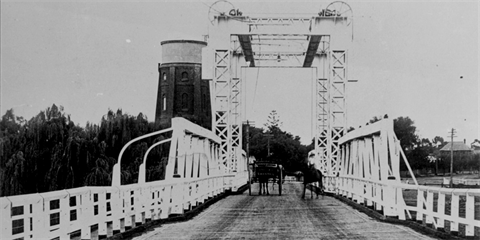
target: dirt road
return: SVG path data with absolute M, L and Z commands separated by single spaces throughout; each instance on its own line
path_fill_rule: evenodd
M 307 189 L 307 199 L 301 200 L 302 187 L 301 183 L 286 183 L 283 187 L 283 196 L 278 196 L 275 190 L 271 196 L 249 196 L 247 191 L 241 195 L 229 196 L 210 206 L 190 221 L 166 224 L 133 239 L 139 240 L 148 239 L 403 239 L 432 239 L 407 227 L 380 222 L 375 220 L 364 214 L 333 198 L 328 196 L 310 199 L 310 193 Z M 258 194 L 255 184 L 252 193 Z

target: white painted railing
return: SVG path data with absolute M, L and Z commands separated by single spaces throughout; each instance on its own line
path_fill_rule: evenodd
M 393 217 L 403 220 L 415 220 L 432 226 L 437 229 L 444 229 L 446 221 L 449 226 L 450 232 L 458 232 L 460 223 L 465 225 L 465 236 L 474 236 L 475 226 L 480 226 L 480 216 L 475 216 L 475 206 L 480 204 L 480 189 L 453 189 L 423 186 L 418 185 L 401 146 L 393 130 L 393 120 L 384 119 L 377 122 L 353 131 L 340 138 L 339 142 L 341 151 L 340 156 L 340 170 L 338 178 L 327 176 L 323 178 L 329 185 L 336 184 L 336 194 L 351 199 L 359 204 L 365 205 L 383 213 L 384 216 Z M 402 159 L 413 178 L 414 185 L 402 183 L 400 177 L 400 163 Z M 409 201 L 405 202 L 406 195 Z
M 401 189 L 393 187 L 395 180 L 387 181 L 376 181 L 353 177 L 339 177 L 337 180 L 337 194 L 355 201 L 360 204 L 364 204 L 369 207 L 373 208 L 378 211 L 382 211 L 385 216 L 396 217 L 402 220 L 406 220 L 405 212 L 401 210 L 405 209 L 405 203 L 403 199 L 403 195 Z
M 480 205 L 480 189 L 455 189 L 435 187 L 419 186 L 402 184 L 396 187 L 407 190 L 417 190 L 417 201 L 415 206 L 406 205 L 406 210 L 412 211 L 416 212 L 415 220 L 431 225 L 435 228 L 441 230 L 445 229 L 445 221 L 449 222 L 450 226 L 450 232 L 454 233 L 459 231 L 459 224 L 465 224 L 465 236 L 469 237 L 474 236 L 474 226 L 480 227 L 480 220 L 479 216 L 475 217 L 475 205 Z M 460 214 L 463 210 L 465 214 Z
M 81 239 L 88 239 L 97 238 L 91 234 L 102 236 L 111 236 L 115 233 L 121 232 L 147 221 L 167 218 L 173 214 L 180 214 L 231 188 L 230 182 L 234 179 L 234 175 L 223 175 L 225 176 L 208 177 L 197 179 L 175 179 L 137 184 L 125 185 L 117 187 L 86 187 L 36 194 L 23 195 L 0 198 L 1 216 L 1 230 L 0 239 L 69 239 L 75 235 L 81 235 Z
M 397 217 L 401 220 L 416 220 L 432 226 L 436 229 L 442 230 L 445 229 L 445 221 L 449 222 L 449 232 L 459 232 L 459 224 L 465 224 L 465 236 L 469 237 L 474 236 L 474 226 L 480 227 L 480 216 L 475 216 L 475 206 L 480 204 L 480 189 L 454 189 L 435 187 L 430 187 L 419 185 L 411 185 L 397 182 L 394 180 L 381 182 L 352 177 L 339 177 L 337 180 L 337 194 L 355 201 L 359 204 L 363 204 L 378 211 L 382 211 L 384 216 L 393 217 Z M 404 191 L 417 191 L 415 201 L 404 201 Z M 464 210 L 464 214 L 460 214 L 460 209 Z
M 217 196 L 227 190 L 237 191 L 241 187 L 247 183 L 248 175 L 245 159 L 241 157 L 236 172 L 225 173 L 225 165 L 221 162 L 220 151 L 220 138 L 210 131 L 181 118 L 172 118 L 172 128 L 148 134 L 134 139 L 124 146 L 113 169 L 112 187 L 86 187 L 36 194 L 23 195 L 0 198 L 0 239 L 95 239 L 114 235 L 151 220 L 163 219 L 176 214 L 182 214 L 186 211 L 203 203 L 207 199 Z M 121 185 L 121 167 L 122 154 L 129 145 L 139 140 L 162 134 L 172 132 L 172 137 L 153 144 L 146 152 L 139 170 L 139 179 L 137 184 Z M 146 158 L 150 150 L 167 142 L 171 142 L 168 162 L 166 167 L 165 180 L 150 182 L 145 181 Z

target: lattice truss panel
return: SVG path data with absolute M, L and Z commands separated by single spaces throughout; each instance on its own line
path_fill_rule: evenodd
M 339 149 L 338 140 L 345 134 L 346 117 L 345 86 L 347 79 L 347 55 L 346 51 L 332 51 L 331 56 L 331 76 L 329 96 L 330 109 L 330 125 L 329 132 L 330 142 L 329 140 L 330 159 L 331 167 L 330 165 L 331 174 L 336 175 L 339 170 L 338 164 L 339 154 Z
M 237 170 L 238 159 L 241 155 L 242 134 L 241 115 L 241 91 L 242 87 L 240 78 L 231 78 L 232 59 L 233 57 L 230 50 L 215 50 L 214 65 L 214 78 L 215 118 L 214 129 L 216 134 L 221 138 L 221 152 L 222 162 L 226 167 L 226 172 L 233 172 Z
M 384 119 L 380 121 L 363 127 L 357 130 L 350 132 L 340 139 L 338 143 L 341 149 L 341 153 L 339 161 L 341 165 L 340 176 L 347 176 L 376 181 L 384 181 L 393 179 L 400 180 L 400 157 L 405 158 L 398 139 L 397 139 L 393 130 L 393 120 L 388 119 Z
M 242 131 L 241 100 L 242 99 L 241 92 L 242 87 L 241 86 L 241 82 L 240 78 L 231 78 L 231 99 L 230 103 L 231 129 L 230 128 L 231 136 L 231 152 L 230 150 L 231 158 L 231 162 L 230 171 L 232 172 L 237 170 L 238 166 L 239 159 L 237 159 L 241 156 L 242 138 Z
M 321 78 L 317 79 L 316 86 L 316 153 L 320 163 L 319 169 L 325 174 L 330 175 L 335 175 L 339 172 L 338 161 L 339 152 L 338 141 L 345 133 L 346 115 L 345 87 L 347 76 L 347 58 L 346 51 L 329 51 L 331 53 L 325 56 L 329 62 L 328 69 L 329 75 L 329 79 Z
M 386 183 L 390 181 L 400 183 L 400 162 L 402 158 L 405 164 L 413 176 L 410 166 L 401 147 L 400 142 L 395 135 L 393 128 L 393 120 L 389 119 L 384 119 L 380 121 L 363 127 L 348 133 L 338 141 L 341 154 L 339 156 L 339 163 L 341 166 L 339 173 L 339 177 L 344 177 L 362 180 L 366 183 Z M 375 199 L 383 199 L 388 198 L 382 190 L 382 188 L 371 184 L 362 184 L 357 186 L 355 190 L 359 193 L 357 197 L 365 195 L 371 196 Z M 402 193 L 397 195 L 399 203 L 402 207 L 406 207 Z M 389 214 L 391 214 L 395 209 L 391 207 L 383 209 Z M 399 211 L 400 219 L 405 219 L 405 212 Z M 361 198 L 359 201 L 364 202 Z
M 316 153 L 319 164 L 318 168 L 325 174 L 327 170 L 327 163 L 326 159 L 328 158 L 327 153 L 327 130 L 329 125 L 328 116 L 329 118 L 328 101 L 328 80 L 321 78 L 316 80 L 316 141 Z
M 214 69 L 213 82 L 215 107 L 214 130 L 215 134 L 220 137 L 221 141 L 221 147 L 220 145 L 222 163 L 228 168 L 230 167 L 227 158 L 230 154 L 231 150 L 229 138 L 229 120 L 230 80 L 230 54 L 229 50 L 215 50 L 214 57 Z

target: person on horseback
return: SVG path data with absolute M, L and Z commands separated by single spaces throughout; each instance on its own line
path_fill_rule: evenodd
M 306 190 L 307 184 L 313 183 L 317 183 L 318 181 L 318 186 L 322 195 L 324 194 L 323 185 L 323 175 L 320 170 L 317 169 L 314 164 L 309 163 L 308 159 L 305 164 L 303 166 L 301 172 L 302 170 L 303 176 L 303 182 L 304 186 L 302 198 L 304 199 Z M 311 198 L 313 198 L 313 191 L 315 191 L 318 199 L 318 192 L 312 188 L 311 194 Z

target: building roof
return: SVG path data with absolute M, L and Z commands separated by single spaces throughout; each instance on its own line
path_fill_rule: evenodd
M 472 151 L 472 149 L 465 144 L 466 143 L 460 142 L 453 142 L 453 151 Z M 442 149 L 440 149 L 441 152 L 450 151 L 451 151 L 452 145 L 451 143 L 447 143 Z

